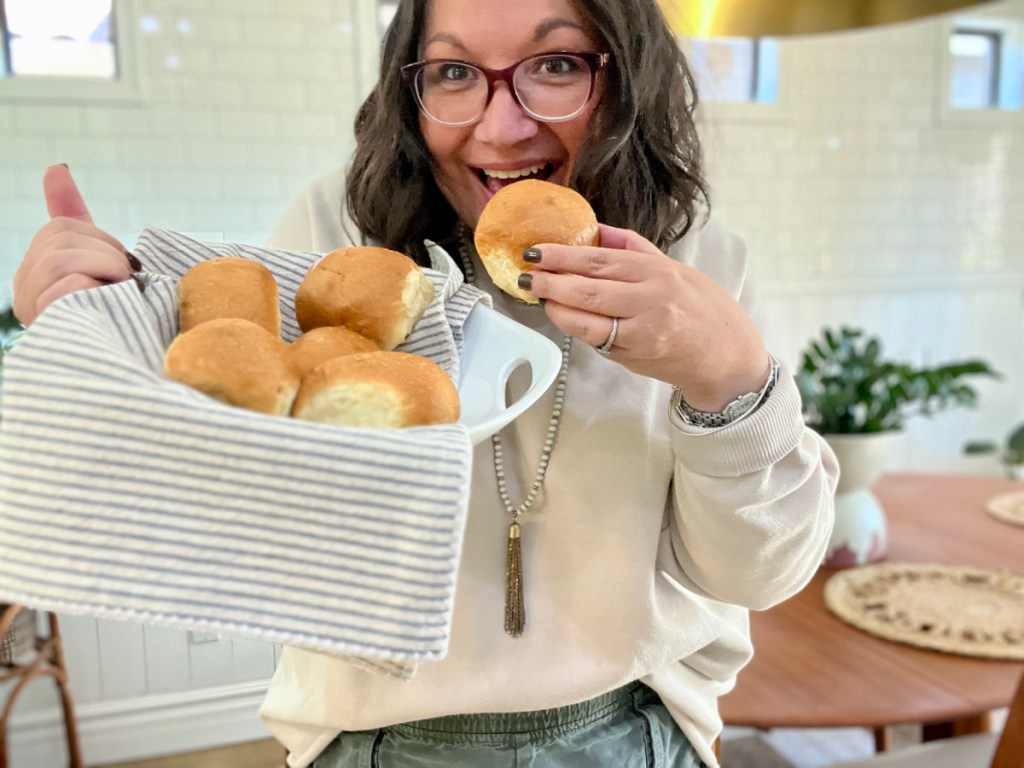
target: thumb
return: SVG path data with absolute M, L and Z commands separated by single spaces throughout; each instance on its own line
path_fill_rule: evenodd
M 613 227 L 602 223 L 599 227 L 600 235 L 600 247 L 613 249 L 634 251 L 654 255 L 661 255 L 660 249 L 644 237 L 631 230 Z
M 62 216 L 76 219 L 92 223 L 92 218 L 89 213 L 84 201 L 66 165 L 53 165 L 46 170 L 43 180 L 43 187 L 48 213 L 51 218 Z

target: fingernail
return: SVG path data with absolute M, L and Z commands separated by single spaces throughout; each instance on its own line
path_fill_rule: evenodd
M 62 163 L 58 164 L 66 168 L 70 168 L 69 167 L 67 163 Z
M 530 291 L 532 288 L 533 275 L 528 272 L 525 272 L 520 274 L 517 280 L 517 284 L 519 288 L 525 291 Z
M 144 293 L 146 289 L 146 285 L 144 281 L 137 275 L 133 274 L 131 278 L 135 283 L 140 293 Z
M 535 264 L 541 262 L 542 254 L 539 248 L 529 247 L 531 248 L 525 248 L 522 253 L 522 257 L 525 262 Z
M 126 251 L 125 254 L 130 267 L 134 271 L 140 271 L 142 268 L 142 264 L 139 259 L 130 252 Z

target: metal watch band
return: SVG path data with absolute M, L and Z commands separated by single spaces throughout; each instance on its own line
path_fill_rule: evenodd
M 772 356 L 768 379 L 759 391 L 745 393 L 728 404 L 719 412 L 708 412 L 695 409 L 686 402 L 678 388 L 674 388 L 671 403 L 674 409 L 683 422 L 689 425 L 706 429 L 719 428 L 735 422 L 753 413 L 768 399 L 778 379 L 779 363 Z

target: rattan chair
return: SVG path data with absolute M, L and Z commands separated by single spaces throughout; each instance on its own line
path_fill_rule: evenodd
M 837 764 L 829 768 L 1024 768 L 1024 675 L 1022 673 L 1002 734 L 986 733 L 947 738 L 877 755 L 870 758 Z
M 70 694 L 57 617 L 51 613 L 45 613 L 49 630 L 47 635 L 41 637 L 37 631 L 37 613 L 17 605 L 0 605 L 0 683 L 16 681 L 6 698 L 0 717 L 0 768 L 8 768 L 7 741 L 7 726 L 16 698 L 29 682 L 38 677 L 50 676 L 58 687 L 62 704 L 70 768 L 84 768 L 79 745 L 75 718 Z

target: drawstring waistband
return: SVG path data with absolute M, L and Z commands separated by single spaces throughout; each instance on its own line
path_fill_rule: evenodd
M 393 726 L 386 729 L 397 735 L 402 734 L 422 740 L 449 743 L 482 741 L 503 741 L 502 737 L 512 738 L 520 744 L 531 736 L 549 739 L 581 727 L 621 710 L 635 707 L 657 697 L 655 693 L 641 683 L 635 682 L 588 700 L 567 706 L 536 711 L 455 715 L 420 720 Z

